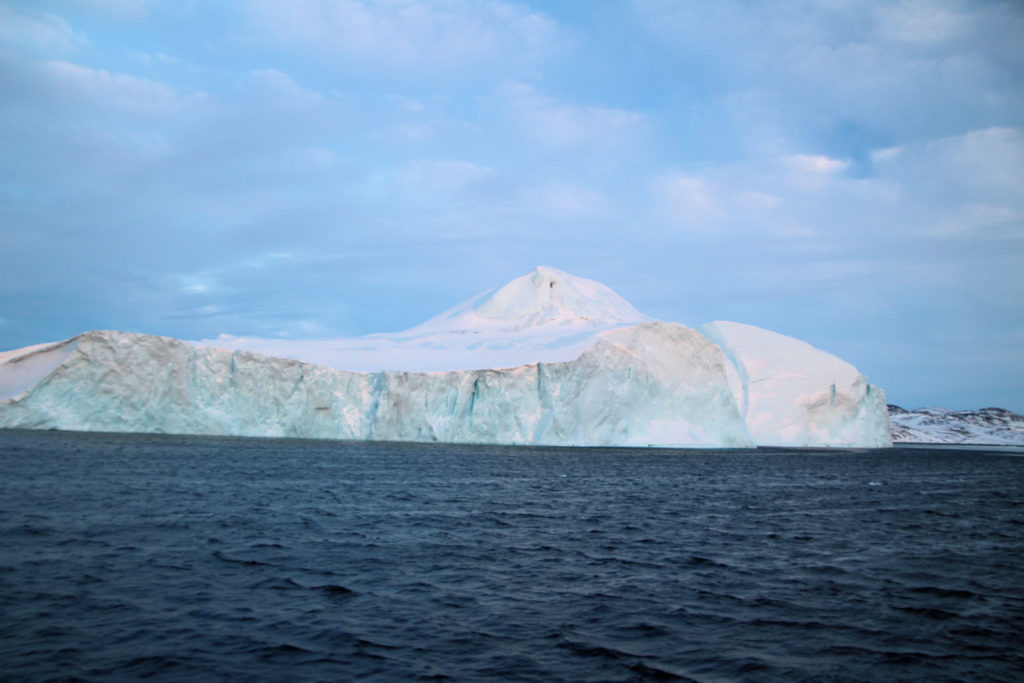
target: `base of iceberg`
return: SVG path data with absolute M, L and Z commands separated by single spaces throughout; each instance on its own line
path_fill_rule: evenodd
M 0 354 L 0 428 L 13 428 L 494 444 L 588 446 L 752 447 L 756 445 L 819 446 L 891 446 L 884 394 L 844 361 L 788 337 L 733 323 L 714 323 L 698 331 L 673 323 L 650 321 L 604 286 L 547 268 L 532 273 L 403 334 L 373 336 L 341 343 L 314 342 L 274 348 L 275 355 L 225 349 L 163 337 L 111 331 L 91 331 L 69 340 Z M 500 359 L 533 357 L 534 362 L 480 369 L 356 371 L 303 361 L 302 355 L 323 357 L 336 366 L 345 362 L 345 348 L 362 348 L 359 365 L 384 364 L 390 350 L 413 355 L 417 348 L 442 349 L 426 360 L 435 368 L 467 347 L 483 360 L 490 345 Z M 260 349 L 260 340 L 221 339 L 226 341 Z

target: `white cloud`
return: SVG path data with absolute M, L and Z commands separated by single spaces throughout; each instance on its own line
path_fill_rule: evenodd
M 102 69 L 96 69 L 63 61 L 46 61 L 39 65 L 41 74 L 54 94 L 62 98 L 98 107 L 151 112 L 176 112 L 190 102 L 202 97 L 201 93 L 185 94 L 168 85 L 155 81 L 125 74 L 118 74 Z
M 897 150 L 884 150 L 873 157 L 879 177 L 899 185 L 905 198 L 919 208 L 918 229 L 925 234 L 944 235 L 971 234 L 983 237 L 1024 237 L 1024 194 L 1021 190 L 1024 177 L 1024 128 L 992 127 L 930 141 L 905 145 Z
M 86 43 L 85 38 L 74 31 L 66 19 L 51 13 L 43 13 L 37 16 L 30 16 L 14 9 L 10 4 L 3 2 L 0 6 L 0 45 L 6 45 L 21 49 L 49 53 L 56 52 L 66 52 Z
M 135 19 L 145 16 L 149 8 L 153 4 L 153 0 L 72 0 L 73 3 L 90 10 L 98 10 L 115 17 Z
M 715 76 L 704 81 L 712 96 L 728 102 L 729 93 L 764 92 L 758 102 L 767 105 L 739 127 L 746 132 L 753 126 L 770 131 L 774 126 L 787 137 L 782 148 L 836 140 L 844 135 L 868 134 L 874 144 L 958 134 L 980 125 L 1017 120 L 1024 102 L 1024 91 L 1019 86 L 1019 75 L 1024 65 L 1024 52 L 1013 48 L 1024 34 L 1024 17 L 1018 2 L 954 3 L 932 0 L 753 3 L 736 0 L 677 2 L 670 0 L 638 0 L 635 6 L 643 22 L 664 47 L 681 57 L 691 71 Z M 708 93 L 702 92 L 698 104 L 708 101 Z
M 255 0 L 248 8 L 257 31 L 262 35 L 306 49 L 310 47 L 341 57 L 414 68 L 464 66 L 497 59 L 531 59 L 542 55 L 556 42 L 557 28 L 553 19 L 520 5 L 494 0 L 430 0 L 426 1 L 396 0 L 369 2 L 362 0 L 296 0 L 286 3 L 268 0 Z
M 236 269 L 248 269 L 259 270 L 269 268 L 284 263 L 298 261 L 299 255 L 290 251 L 272 251 L 258 254 L 236 265 Z
M 407 114 L 419 114 L 425 111 L 426 107 L 423 102 L 414 98 L 399 94 L 393 93 L 386 98 L 396 111 L 400 111 Z
M 927 182 L 929 178 L 940 176 L 956 178 L 959 183 L 975 192 L 988 191 L 1008 194 L 1019 190 L 1024 173 L 1024 128 L 992 127 L 970 131 L 964 134 L 904 145 L 897 149 L 884 149 L 873 156 L 880 173 L 893 174 L 908 182 L 912 175 L 920 174 L 919 182 Z
M 460 160 L 442 160 L 420 159 L 406 163 L 397 173 L 399 181 L 415 191 L 431 193 L 460 193 L 494 174 L 493 169 Z
M 194 295 L 211 293 L 217 289 L 218 285 L 216 277 L 210 273 L 193 273 L 191 274 L 181 274 L 173 276 L 173 279 L 182 293 Z
M 383 129 L 380 135 L 385 139 L 393 139 L 411 143 L 422 143 L 427 141 L 434 137 L 436 133 L 436 127 L 431 123 L 420 121 L 407 121 L 394 124 Z
M 1024 128 L 992 127 L 971 131 L 963 135 L 946 138 L 924 145 L 922 153 L 938 157 L 940 162 L 947 162 L 953 170 L 958 171 L 963 182 L 974 192 L 989 192 L 1020 197 L 1024 178 Z
M 870 155 L 871 161 L 876 164 L 882 164 L 898 158 L 903 152 L 903 148 L 898 146 L 893 147 L 889 147 L 873 150 Z
M 876 150 L 871 156 L 874 171 L 867 178 L 850 173 L 850 162 L 816 154 L 796 154 L 703 166 L 698 174 L 672 170 L 653 177 L 658 216 L 666 225 L 695 229 L 714 227 L 718 231 L 755 233 L 786 239 L 813 239 L 835 243 L 852 242 L 881 244 L 942 238 L 1024 239 L 1024 194 L 1020 191 L 1024 172 L 1024 129 L 998 127 L 978 130 L 961 135 Z
M 295 150 L 294 155 L 300 163 L 305 163 L 312 166 L 318 167 L 329 168 L 335 166 L 339 161 L 338 155 L 330 149 L 320 146 L 311 146 Z
M 775 194 L 754 190 L 744 190 L 737 193 L 736 198 L 739 204 L 744 208 L 756 211 L 767 211 L 775 209 L 781 204 L 782 200 Z
M 717 221 L 723 214 L 723 208 L 719 197 L 721 190 L 715 187 L 707 179 L 687 175 L 677 172 L 671 172 L 655 180 L 656 191 L 660 194 L 666 211 L 672 221 L 698 226 Z
M 566 147 L 582 145 L 599 145 L 617 141 L 626 135 L 637 130 L 645 119 L 641 113 L 622 109 L 588 105 L 580 105 L 540 94 L 533 87 L 523 83 L 514 82 L 504 84 L 500 90 L 501 95 L 516 126 L 530 139 L 554 147 Z
M 798 173 L 812 176 L 831 175 L 841 172 L 849 167 L 849 162 L 837 159 L 833 159 L 823 155 L 796 154 L 785 157 L 784 162 L 791 167 Z
M 713 230 L 722 234 L 744 235 L 751 239 L 780 239 L 793 242 L 851 233 L 863 227 L 856 224 L 858 211 L 870 211 L 868 207 L 891 206 L 893 199 L 892 187 L 886 181 L 854 178 L 847 174 L 849 162 L 816 154 L 787 154 L 778 156 L 702 166 L 698 173 L 670 170 L 654 176 L 652 181 L 655 218 L 665 225 L 697 232 Z
M 844 160 L 834 159 L 824 155 L 802 154 L 796 154 L 783 157 L 774 163 L 777 167 L 778 179 L 796 191 L 809 192 L 819 191 L 830 185 L 836 178 L 850 167 L 850 163 Z
M 320 93 L 303 87 L 297 83 L 287 74 L 281 71 L 273 69 L 263 69 L 250 71 L 250 80 L 256 87 L 269 92 L 278 97 L 284 97 L 294 101 L 309 103 L 320 103 L 324 98 Z
M 949 6 L 923 0 L 913 0 L 883 5 L 874 10 L 876 20 L 875 29 L 880 37 L 890 41 L 922 44 L 935 43 L 952 38 L 969 27 L 970 18 L 967 14 L 956 11 Z
M 559 220 L 594 219 L 606 217 L 610 211 L 609 198 L 603 194 L 584 187 L 565 183 L 552 183 L 544 186 L 527 188 L 521 194 L 521 200 L 524 208 L 546 217 Z

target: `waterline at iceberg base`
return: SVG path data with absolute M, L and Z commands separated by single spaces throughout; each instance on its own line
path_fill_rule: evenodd
M 885 396 L 851 365 L 803 342 L 751 326 L 721 322 L 694 329 L 645 317 L 605 286 L 549 268 L 542 268 L 472 299 L 409 331 L 352 339 L 291 342 L 227 337 L 192 343 L 165 337 L 110 331 L 91 331 L 66 341 L 0 353 L 0 428 L 13 428 L 466 443 L 607 446 L 749 447 L 757 445 L 881 447 L 891 445 Z

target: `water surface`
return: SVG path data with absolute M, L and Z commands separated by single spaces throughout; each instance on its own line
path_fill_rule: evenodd
M 518 448 L 0 431 L 0 660 L 6 680 L 196 680 L 705 680 L 1020 680 L 1024 675 L 1024 570 L 1024 458 L 1013 452 L 959 449 L 691 451 L 670 450 Z

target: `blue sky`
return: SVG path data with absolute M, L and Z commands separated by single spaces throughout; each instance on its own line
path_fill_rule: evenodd
M 228 334 L 306 338 L 401 330 L 543 264 L 606 283 L 646 314 L 690 325 L 721 319 L 750 323 L 804 339 L 853 362 L 902 406 L 1024 408 L 1024 7 L 1018 2 L 649 0 L 602 2 L 167 0 L 0 1 L 0 350 L 67 337 L 89 329 L 118 329 L 196 339 Z

